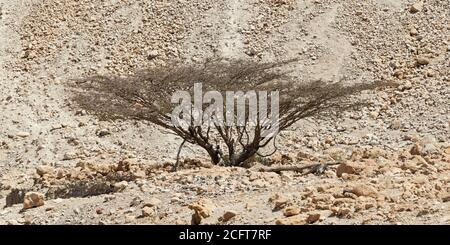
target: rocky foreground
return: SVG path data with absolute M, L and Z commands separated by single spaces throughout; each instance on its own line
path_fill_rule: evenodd
M 270 159 L 270 167 L 257 164 L 248 169 L 211 166 L 207 163 L 193 160 L 186 160 L 179 172 L 172 173 L 170 164 L 153 166 L 131 159 L 124 160 L 116 164 L 80 162 L 74 167 L 58 168 L 42 166 L 25 174 L 11 175 L 2 179 L 1 188 L 6 201 L 5 206 L 2 210 L 0 223 L 5 224 L 194 224 L 415 224 L 450 224 L 450 147 L 442 148 L 418 142 L 413 148 L 394 154 L 375 148 L 363 152 L 357 150 L 353 152 L 331 151 L 327 157 L 341 163 L 317 173 L 282 171 L 273 170 L 278 167 L 301 166 L 325 161 L 319 157 L 305 153 L 285 155 L 279 154 Z

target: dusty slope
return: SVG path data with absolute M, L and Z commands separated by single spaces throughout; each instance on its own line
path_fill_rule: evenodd
M 365 2 L 336 0 L 304 1 L 299 0 L 167 1 L 82 1 L 49 0 L 4 1 L 0 2 L 0 88 L 3 93 L 0 98 L 0 173 L 7 183 L 26 170 L 33 171 L 35 166 L 46 165 L 73 167 L 79 162 L 116 162 L 130 156 L 147 165 L 173 160 L 178 140 L 161 132 L 155 127 L 141 123 L 117 123 L 101 122 L 83 113 L 70 110 L 69 94 L 65 85 L 70 79 L 93 73 L 129 73 L 147 66 L 161 65 L 170 60 L 177 59 L 196 62 L 215 55 L 236 58 L 270 60 L 291 57 L 302 57 L 294 75 L 305 81 L 321 79 L 335 81 L 343 78 L 350 81 L 392 80 L 401 84 L 397 90 L 366 94 L 363 98 L 376 103 L 373 107 L 357 112 L 345 114 L 340 122 L 309 120 L 302 121 L 291 130 L 282 134 L 282 153 L 289 154 L 307 152 L 318 155 L 341 151 L 348 156 L 355 151 L 376 148 L 395 153 L 403 149 L 409 150 L 415 142 L 422 144 L 427 154 L 444 154 L 450 139 L 449 84 L 450 56 L 449 1 L 427 0 L 420 11 L 411 14 L 410 6 L 417 1 L 370 0 Z M 449 213 L 448 205 L 440 207 L 428 218 L 411 218 L 412 222 L 442 223 Z M 424 176 L 429 181 L 438 181 L 442 187 L 435 199 L 439 204 L 448 187 L 448 179 L 434 173 Z M 101 202 L 103 197 L 64 201 L 70 208 Z M 17 213 L 18 207 L 4 209 L 9 215 L 2 220 L 16 220 L 23 215 Z M 92 222 L 85 218 L 78 219 L 62 218 L 48 223 Z M 184 155 L 202 157 L 202 153 L 189 145 Z M 251 196 L 265 201 L 267 195 L 273 194 L 270 189 Z M 448 171 L 439 163 L 449 164 L 445 157 L 440 159 L 436 173 Z M 304 186 L 315 186 L 318 178 L 304 179 Z M 190 212 L 175 202 L 173 209 L 180 209 L 184 218 Z M 126 201 L 137 194 L 133 191 L 120 194 Z M 337 181 L 337 177 L 331 175 L 319 181 Z M 240 202 L 240 195 L 226 197 Z M 259 215 L 271 220 L 270 212 Z M 100 138 L 99 131 L 111 133 Z M 250 219 L 240 222 L 262 222 Z M 417 65 L 418 58 L 425 65 Z M 387 218 L 380 218 L 381 222 L 388 222 Z M 5 186 L 4 195 L 10 191 Z M 377 182 L 380 189 L 384 182 Z M 172 222 L 172 218 L 160 222 Z M 40 222 L 46 219 L 38 216 Z

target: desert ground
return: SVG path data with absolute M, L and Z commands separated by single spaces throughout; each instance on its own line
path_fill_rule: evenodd
M 0 224 L 357 224 L 450 224 L 450 2 L 446 0 L 152 0 L 145 1 L 132 0 L 0 0 Z M 102 121 L 83 110 L 74 110 L 68 83 L 74 79 L 97 74 L 130 75 L 144 68 L 163 66 L 169 62 L 200 63 L 210 57 L 271 61 L 300 58 L 293 68 L 293 76 L 300 81 L 394 82 L 397 87 L 361 93 L 359 97 L 373 105 L 357 111 L 344 112 L 337 121 L 311 117 L 300 121 L 277 137 L 279 152 L 263 161 L 266 166 L 292 166 L 339 161 L 339 165 L 330 166 L 321 174 L 290 171 L 263 172 L 264 165 L 258 162 L 247 168 L 212 166 L 205 152 L 193 145 L 186 145 L 181 153 L 182 165 L 178 172 L 170 172 L 170 165 L 175 162 L 177 150 L 182 140 L 149 123 L 140 121 Z

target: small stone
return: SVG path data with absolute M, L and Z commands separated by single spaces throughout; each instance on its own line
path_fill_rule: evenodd
M 64 154 L 63 159 L 64 160 L 72 160 L 78 158 L 78 154 L 75 152 L 68 152 Z
M 376 198 L 378 196 L 377 191 L 376 189 L 370 186 L 364 185 L 360 185 L 353 187 L 351 192 L 359 197 L 361 196 L 370 197 Z
M 402 126 L 402 122 L 399 120 L 395 120 L 391 123 L 390 128 L 394 130 L 399 130 Z
M 283 214 L 284 216 L 289 217 L 294 216 L 300 214 L 301 211 L 300 208 L 296 207 L 288 207 L 284 210 Z
M 37 167 L 36 169 L 36 173 L 40 176 L 42 177 L 43 176 L 47 174 L 50 174 L 54 172 L 56 170 L 53 167 L 49 166 L 42 165 L 42 166 Z
M 188 208 L 195 211 L 197 213 L 201 216 L 201 217 L 206 218 L 210 216 L 214 207 L 213 203 L 208 199 L 203 199 L 199 201 L 189 205 Z
M 355 174 L 357 171 L 354 165 L 355 164 L 347 163 L 343 163 L 339 165 L 336 170 L 336 173 L 338 177 L 342 177 L 343 174 Z
M 156 50 L 151 50 L 149 51 L 148 51 L 147 55 L 147 59 L 150 60 L 152 60 L 159 56 L 159 52 Z
M 145 217 L 150 217 L 154 216 L 155 212 L 154 212 L 153 208 L 146 206 L 147 207 L 143 207 L 141 211 L 142 211 L 142 216 Z
M 298 216 L 295 216 L 279 219 L 275 221 L 276 225 L 306 225 L 307 223 L 303 218 L 297 215 Z
M 43 206 L 45 203 L 45 198 L 43 194 L 36 192 L 29 192 L 25 194 L 24 199 L 23 205 L 23 209 L 29 209 L 31 208 Z
M 228 211 L 224 213 L 222 217 L 219 218 L 220 223 L 221 222 L 225 222 L 223 223 L 227 222 L 236 216 L 237 216 L 237 212 L 233 211 Z
M 419 1 L 411 5 L 410 10 L 411 13 L 415 13 L 420 12 L 423 10 L 424 3 L 421 1 Z
M 287 199 L 281 198 L 276 200 L 275 199 L 274 205 L 275 203 L 275 209 L 281 209 L 287 205 L 288 201 Z
M 194 212 L 194 213 L 191 218 L 191 225 L 200 225 L 202 220 L 202 216 L 197 212 Z
M 422 147 L 421 145 L 416 143 L 411 149 L 410 152 L 411 155 L 422 155 Z
M 122 182 L 115 183 L 114 186 L 115 191 L 121 191 L 125 190 L 128 186 L 128 182 L 124 181 L 120 181 Z
M 97 134 L 99 137 L 103 137 L 111 134 L 109 130 L 107 129 L 102 129 L 98 131 Z
M 146 207 L 156 207 L 162 203 L 162 201 L 156 198 L 151 198 L 151 199 L 144 201 L 143 206 Z
M 103 214 L 103 209 L 102 208 L 98 208 L 97 210 L 96 208 L 96 214 L 101 215 L 99 214 Z
M 45 208 L 45 211 L 50 212 L 48 211 L 52 211 L 56 208 L 53 206 L 49 206 Z
M 418 32 L 416 28 L 411 28 L 410 30 L 410 34 L 411 36 L 415 36 L 418 35 Z
M 320 219 L 321 215 L 319 214 L 310 214 L 306 220 L 306 221 L 308 224 L 312 224 L 316 222 Z
M 30 133 L 26 132 L 19 132 L 15 135 L 18 137 L 25 138 L 30 136 Z
M 450 202 L 450 193 L 446 195 L 442 198 L 443 203 L 444 202 Z
M 379 115 L 379 113 L 375 111 L 369 113 L 369 117 L 372 119 L 376 119 Z
M 416 60 L 418 66 L 428 65 L 430 62 L 430 60 L 428 58 L 424 57 L 418 57 Z

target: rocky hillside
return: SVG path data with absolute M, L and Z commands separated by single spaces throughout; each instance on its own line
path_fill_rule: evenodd
M 445 0 L 218 0 L 152 0 L 148 1 L 128 0 L 30 0 L 16 1 L 0 0 L 0 161 L 0 196 L 5 201 L 0 210 L 0 223 L 18 224 L 179 223 L 214 223 L 257 224 L 290 223 L 391 224 L 450 223 L 450 218 L 450 36 L 450 2 Z M 395 88 L 364 93 L 360 97 L 373 105 L 359 111 L 344 113 L 338 121 L 313 118 L 301 121 L 279 136 L 280 152 L 266 161 L 273 166 L 293 166 L 326 162 L 331 158 L 343 164 L 330 167 L 321 175 L 285 171 L 264 173 L 259 164 L 249 169 L 211 167 L 203 152 L 190 144 L 183 151 L 185 166 L 179 173 L 169 173 L 165 164 L 174 162 L 180 139 L 164 133 L 158 127 L 141 122 L 105 122 L 89 115 L 85 111 L 73 109 L 67 84 L 73 79 L 95 74 L 130 74 L 150 66 L 161 66 L 173 60 L 198 63 L 210 57 L 242 58 L 265 61 L 299 58 L 292 75 L 300 81 L 333 81 L 362 82 L 390 81 L 400 85 Z

